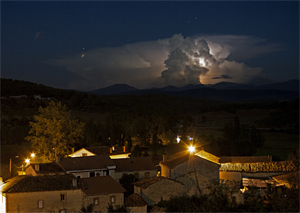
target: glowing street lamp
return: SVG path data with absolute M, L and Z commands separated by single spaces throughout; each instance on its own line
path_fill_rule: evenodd
M 191 154 L 195 152 L 195 147 L 191 145 L 188 147 L 188 150 Z
M 25 161 L 28 165 L 30 163 L 30 159 L 26 159 Z
M 31 153 L 31 157 L 34 158 L 35 157 L 35 153 Z

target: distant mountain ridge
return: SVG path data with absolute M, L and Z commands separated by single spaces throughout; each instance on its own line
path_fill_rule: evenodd
M 104 88 L 100 89 L 91 91 L 89 92 L 90 94 L 103 95 L 112 95 L 124 93 L 133 91 L 137 91 L 138 89 L 135 88 L 126 84 L 117 84 Z
M 145 89 L 141 90 L 135 88 L 125 84 L 119 84 L 113 85 L 109 87 L 96 90 L 89 92 L 90 93 L 98 95 L 143 95 L 152 94 L 165 95 L 180 96 L 196 98 L 203 99 L 215 100 L 234 101 L 241 101 L 264 100 L 288 100 L 295 99 L 299 98 L 299 80 L 290 80 L 285 82 L 275 83 L 258 86 L 251 85 L 247 84 L 242 84 L 227 82 L 222 82 L 212 85 L 202 85 L 204 84 L 192 85 L 192 84 L 182 87 L 177 87 L 170 85 L 166 87 L 160 88 Z
M 256 86 L 251 84 L 243 84 L 228 82 L 220 82 L 216 84 L 212 85 L 208 85 L 198 84 L 196 85 L 190 84 L 183 87 L 176 87 L 171 85 L 165 86 L 167 87 L 159 88 L 146 89 L 144 90 L 150 91 L 154 90 L 168 92 L 177 92 L 181 91 L 199 89 L 204 88 L 208 88 L 220 90 L 263 90 L 270 89 L 274 90 L 293 91 L 299 91 L 299 80 L 290 80 L 288 81 L 275 83 L 260 85 Z M 136 91 L 142 91 L 138 89 L 133 87 L 126 84 L 116 84 L 114 85 L 100 89 L 91 91 L 88 93 L 99 95 L 112 95 L 126 93 Z

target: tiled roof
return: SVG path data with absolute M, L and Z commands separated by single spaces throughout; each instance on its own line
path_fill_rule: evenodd
M 139 207 L 147 205 L 147 203 L 142 197 L 135 193 L 129 196 L 130 197 L 125 198 L 125 206 L 128 207 Z
M 59 173 L 64 172 L 64 169 L 58 164 L 54 161 L 55 162 L 49 163 L 43 163 L 39 164 L 39 171 L 36 171 L 35 169 L 35 165 L 37 164 L 31 164 L 30 166 L 34 169 L 37 174 L 42 174 L 55 173 Z
M 184 154 L 186 155 L 182 155 L 179 157 L 168 160 L 167 160 L 160 162 L 161 165 L 165 165 L 171 168 L 174 168 L 179 165 L 185 162 L 190 160 L 201 159 L 201 160 L 209 162 L 213 164 L 218 164 L 216 163 L 211 161 L 203 158 L 197 155 L 190 156 L 192 155 L 188 154 Z
M 111 147 L 107 146 L 98 146 L 96 147 L 86 147 L 85 149 L 97 155 L 110 155 L 125 154 L 129 154 L 129 152 L 126 152 L 126 149 L 124 153 L 123 151 L 123 147 L 116 146 L 115 145 L 113 150 L 111 154 L 110 151 Z
M 219 162 L 222 163 L 249 163 L 266 162 L 270 162 L 272 161 L 272 157 L 270 156 L 223 156 L 222 158 L 221 156 Z
M 168 180 L 182 184 L 184 184 L 180 182 L 172 179 L 161 176 L 160 176 L 158 177 L 157 177 L 146 179 L 133 183 L 135 186 L 140 187 L 144 189 L 145 189 L 154 184 L 162 180 Z
M 75 189 L 73 186 L 73 182 L 74 176 L 69 174 L 65 174 L 67 175 L 56 175 L 34 176 L 17 176 L 14 178 L 8 180 L 4 185 L 2 192 L 5 193 L 29 192 L 49 191 L 66 190 L 71 190 Z M 82 184 L 78 183 L 76 188 L 82 188 Z
M 179 165 L 189 160 L 190 159 L 190 155 L 189 154 L 185 154 L 185 155 L 175 158 L 163 161 L 164 162 L 160 162 L 160 164 L 165 165 L 169 167 L 174 168 Z
M 92 196 L 93 195 L 105 194 L 122 193 L 126 191 L 121 185 L 110 176 L 100 176 L 98 177 L 82 178 L 78 180 L 85 186 L 84 192 L 88 195 Z
M 115 165 L 108 155 L 98 155 L 94 156 L 77 157 L 71 158 L 62 158 L 60 162 L 59 162 L 62 167 L 67 171 L 87 170 L 100 169 L 104 169 L 108 167 L 109 166 L 113 166 Z
M 114 164 L 115 162 L 116 168 L 116 172 L 133 171 L 153 170 L 157 170 L 157 169 L 152 161 L 150 157 L 133 157 L 131 158 L 117 159 L 113 159 Z

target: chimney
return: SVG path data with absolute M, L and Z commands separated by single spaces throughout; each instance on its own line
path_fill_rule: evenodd
M 72 184 L 75 189 L 77 186 L 77 178 L 73 178 L 72 180 Z
M 40 171 L 40 165 L 39 164 L 35 164 L 35 171 Z
M 3 177 L 0 177 L 0 185 L 4 184 L 3 183 Z
M 163 153 L 163 162 L 167 160 L 166 157 L 166 153 Z
M 72 149 L 72 155 L 74 152 L 74 146 Z
M 123 151 L 125 154 L 126 150 L 126 149 L 124 145 L 123 147 Z

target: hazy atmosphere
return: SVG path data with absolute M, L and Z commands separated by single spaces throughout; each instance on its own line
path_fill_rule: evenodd
M 207 1 L 185 2 L 116 2 L 112 1 L 94 2 L 45 2 L 25 1 L 9 2 L 3 1 L 1 5 L 1 41 L 2 51 L 1 62 L 1 77 L 28 81 L 58 88 L 86 91 L 94 90 L 116 84 L 126 84 L 141 89 L 173 85 L 178 87 L 190 84 L 214 84 L 222 81 L 240 83 L 246 83 L 255 78 L 260 78 L 277 82 L 293 79 L 299 79 L 299 1 L 282 1 L 239 2 L 231 1 L 213 2 Z

